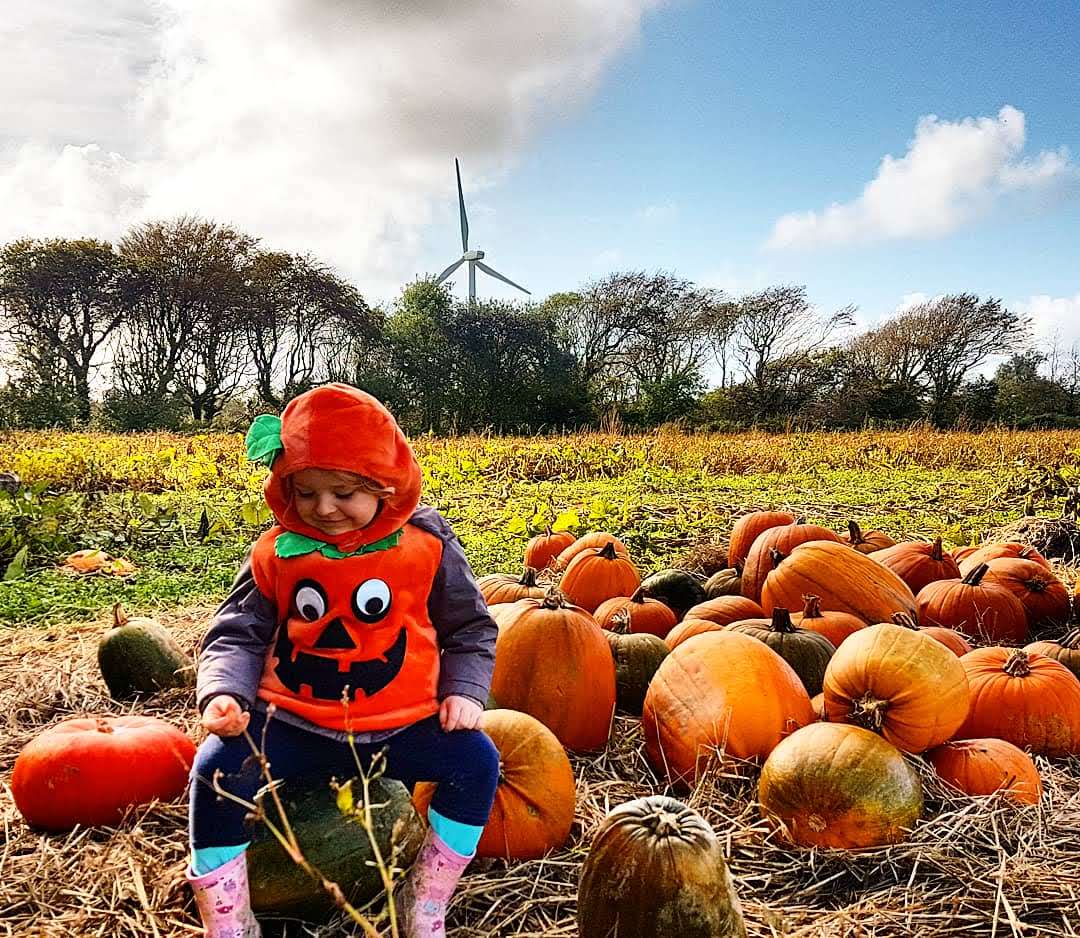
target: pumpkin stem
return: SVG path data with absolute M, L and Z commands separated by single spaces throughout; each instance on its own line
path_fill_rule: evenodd
M 613 560 L 617 559 L 615 545 L 613 541 L 608 541 L 599 552 L 599 556 L 603 557 L 608 560 Z
M 628 634 L 630 631 L 631 621 L 631 617 L 629 612 L 626 608 L 622 608 L 612 615 L 611 621 L 612 627 L 609 631 L 619 634 Z
M 671 837 L 680 834 L 679 816 L 673 812 L 662 809 L 658 809 L 649 817 L 651 832 L 655 837 Z
M 646 598 L 644 591 L 644 588 L 639 586 L 629 598 L 631 602 L 639 604 L 645 604 Z
M 537 575 L 538 571 L 534 568 L 530 566 L 526 566 L 521 577 L 518 582 L 520 585 L 528 587 L 535 587 L 537 584 Z
M 1029 657 L 1027 652 L 1021 648 L 1017 648 L 1012 650 L 1002 669 L 1012 677 L 1025 677 L 1031 674 Z
M 96 718 L 95 729 L 99 732 L 110 734 L 114 732 L 113 727 L 106 722 L 104 718 Z
M 889 705 L 888 701 L 883 700 L 873 697 L 872 693 L 868 692 L 861 698 L 852 702 L 851 722 L 878 733 L 882 728 Z
M 806 519 L 805 516 L 798 516 L 793 523 L 795 525 L 802 525 L 806 523 Z
M 894 623 L 902 627 L 914 630 L 918 630 L 919 626 L 915 619 L 908 612 L 895 612 L 892 617 Z
M 564 608 L 568 605 L 562 592 L 555 586 L 550 586 L 547 590 L 541 603 L 541 608 L 554 610 Z
M 942 538 L 939 536 L 934 540 L 930 554 L 931 559 L 939 562 L 944 559 L 942 543 Z
M 789 610 L 782 607 L 775 607 L 772 613 L 771 631 L 779 633 L 790 634 L 796 633 L 798 630 L 792 622 Z
M 820 597 L 810 594 L 802 596 L 805 603 L 803 616 L 804 620 L 808 618 L 823 618 L 820 602 Z
M 769 553 L 774 568 L 778 566 L 789 556 L 785 554 L 775 547 L 771 547 Z
M 1072 650 L 1080 650 L 1080 629 L 1073 629 L 1064 636 L 1059 642 L 1062 647 Z
M 988 564 L 984 562 L 974 568 L 964 577 L 962 581 L 964 585 L 973 586 L 978 586 L 989 569 Z
M 864 542 L 863 533 L 859 524 L 854 520 L 849 520 L 848 525 L 850 542 L 853 546 Z
M 113 624 L 112 628 L 120 628 L 124 626 L 128 623 L 129 619 L 120 602 L 114 604 L 112 611 L 113 615 Z
M 1023 581 L 1023 585 L 1030 591 L 1034 593 L 1042 593 L 1047 590 L 1049 583 L 1046 579 L 1040 576 L 1033 576 L 1029 579 Z

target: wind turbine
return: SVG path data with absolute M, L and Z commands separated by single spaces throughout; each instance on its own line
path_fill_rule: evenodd
M 485 273 L 531 296 L 531 292 L 482 262 L 486 254 L 480 250 L 470 250 L 468 246 L 468 233 L 469 229 L 463 195 L 459 162 L 455 157 L 455 166 L 459 199 L 461 231 L 463 255 L 439 275 L 436 282 L 441 284 L 464 263 L 468 262 L 468 287 L 469 305 L 474 304 L 476 295 L 476 269 L 478 268 Z

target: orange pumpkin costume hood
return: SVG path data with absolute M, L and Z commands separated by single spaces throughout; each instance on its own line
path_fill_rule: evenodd
M 280 419 L 280 450 L 275 457 L 264 487 L 265 498 L 279 524 L 287 530 L 333 545 L 337 550 L 348 554 L 402 529 L 420 502 L 421 471 L 410 445 L 391 413 L 374 396 L 345 384 L 333 383 L 306 392 L 288 403 Z M 332 536 L 302 522 L 295 506 L 289 476 L 311 467 L 360 474 L 393 491 L 391 495 L 382 497 L 379 512 L 365 528 Z

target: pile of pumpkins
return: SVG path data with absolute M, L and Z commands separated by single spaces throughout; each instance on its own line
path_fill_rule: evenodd
M 615 710 L 641 715 L 647 761 L 675 792 L 689 790 L 717 759 L 750 760 L 761 766 L 758 794 L 763 815 L 779 834 L 800 845 L 861 849 L 904 839 L 923 812 L 924 794 L 918 766 L 962 792 L 1038 803 L 1043 788 L 1031 754 L 1057 757 L 1080 753 L 1080 630 L 1059 637 L 1071 618 L 1073 598 L 1042 555 L 1021 543 L 992 543 L 945 552 L 941 540 L 897 543 L 880 531 L 865 532 L 853 521 L 844 536 L 784 512 L 761 511 L 739 517 L 730 535 L 727 568 L 704 579 L 677 569 L 642 577 L 621 540 L 609 533 L 539 535 L 528 543 L 523 576 L 493 574 L 478 581 L 499 629 L 491 702 L 506 719 L 539 721 L 544 746 L 520 742 L 508 759 L 531 764 L 518 800 L 532 815 L 562 819 L 518 856 L 533 856 L 563 845 L 573 811 L 572 780 L 562 749 L 587 752 L 605 748 Z M 492 855 L 511 857 L 509 824 Z

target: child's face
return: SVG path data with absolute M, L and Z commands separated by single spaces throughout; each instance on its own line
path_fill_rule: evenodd
M 360 487 L 348 474 L 315 468 L 300 471 L 291 477 L 292 490 L 297 512 L 305 523 L 329 535 L 338 535 L 365 527 L 375 516 L 380 498 Z

